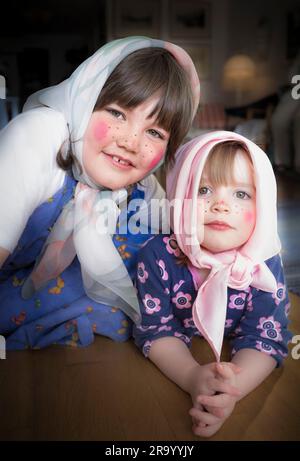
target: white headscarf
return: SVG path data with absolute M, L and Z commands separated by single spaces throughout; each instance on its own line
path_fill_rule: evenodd
M 150 47 L 158 47 L 167 49 L 185 69 L 190 80 L 194 101 L 194 116 L 199 102 L 200 84 L 193 62 L 186 52 L 178 46 L 158 40 L 145 37 L 130 37 L 109 42 L 80 65 L 68 79 L 57 85 L 37 92 L 28 99 L 24 107 L 24 112 L 44 105 L 62 114 L 68 127 L 72 144 L 72 150 L 79 164 L 73 164 L 73 175 L 78 182 L 74 199 L 69 202 L 60 215 L 47 240 L 43 251 L 32 273 L 23 286 L 22 295 L 25 299 L 31 297 L 35 291 L 41 288 L 50 280 L 58 276 L 64 269 L 70 265 L 76 254 L 81 264 L 83 282 L 86 293 L 93 300 L 115 306 L 120 308 L 135 321 L 139 321 L 140 313 L 135 288 L 124 264 L 112 240 L 121 206 L 128 196 L 125 189 L 115 191 L 103 190 L 100 185 L 94 183 L 85 171 L 82 159 L 83 147 L 83 138 L 98 97 L 108 77 L 119 63 L 127 56 L 137 50 Z M 114 223 L 106 232 L 99 228 L 99 222 Z M 70 146 L 65 142 L 64 155 L 68 152 Z M 145 222 L 148 222 L 148 211 L 144 214 Z M 159 164 L 148 174 L 159 168 Z

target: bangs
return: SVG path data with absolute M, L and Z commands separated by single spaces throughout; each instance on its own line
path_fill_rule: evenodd
M 179 116 L 182 112 L 181 104 L 175 103 L 173 102 L 179 99 L 179 92 L 172 87 L 170 88 L 169 82 L 164 79 L 163 81 L 156 80 L 154 74 L 153 78 L 138 78 L 130 82 L 118 82 L 115 86 L 114 90 L 118 97 L 111 102 L 115 102 L 126 109 L 135 108 L 149 99 L 154 96 L 159 98 L 158 102 L 149 115 L 149 119 L 154 116 L 156 123 L 169 132 L 171 129 L 174 119 L 179 118 Z M 152 77 L 150 73 L 148 77 Z
M 251 156 L 249 152 L 245 145 L 241 142 L 235 141 L 227 141 L 220 143 L 213 147 L 209 154 L 204 167 L 202 175 L 204 174 L 207 175 L 211 182 L 215 186 L 227 186 L 230 184 L 235 182 L 234 171 L 234 165 L 236 154 L 238 150 L 242 150 L 246 155 L 250 161 L 252 166 Z
M 156 116 L 156 122 L 167 131 L 171 131 L 172 125 L 178 123 L 182 118 L 191 122 L 191 114 L 193 110 L 193 102 L 189 82 L 185 73 L 174 57 L 167 51 L 162 48 L 150 48 L 133 52 L 116 67 L 108 79 L 101 92 L 97 105 L 97 110 L 110 103 L 115 102 L 126 108 L 134 108 L 155 95 L 159 96 L 159 101 L 148 118 Z

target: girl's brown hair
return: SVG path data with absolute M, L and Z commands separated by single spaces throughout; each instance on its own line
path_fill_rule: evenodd
M 171 164 L 177 149 L 186 135 L 192 123 L 194 105 L 192 91 L 189 78 L 184 70 L 172 55 L 166 49 L 153 47 L 135 51 L 122 60 L 108 78 L 100 93 L 94 108 L 97 111 L 114 102 L 126 108 L 134 108 L 157 93 L 161 96 L 150 117 L 156 115 L 157 123 L 170 133 L 166 156 L 166 165 Z M 75 158 L 70 147 L 66 160 L 59 151 L 57 162 L 60 167 L 66 170 L 70 168 Z
M 242 150 L 246 154 L 252 164 L 250 154 L 247 148 L 243 142 L 232 140 L 219 143 L 212 148 L 209 154 L 205 163 L 205 172 L 209 178 L 211 183 L 216 186 L 224 185 L 226 186 L 229 184 L 234 182 L 234 163 L 236 155 L 238 150 Z

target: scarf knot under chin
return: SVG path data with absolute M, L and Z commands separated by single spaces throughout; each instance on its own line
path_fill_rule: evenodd
M 235 251 L 232 256 L 232 261 L 229 265 L 228 272 L 228 286 L 232 288 L 240 290 L 244 290 L 249 287 L 252 281 L 253 275 L 253 262 L 249 258 L 242 256 L 239 252 Z

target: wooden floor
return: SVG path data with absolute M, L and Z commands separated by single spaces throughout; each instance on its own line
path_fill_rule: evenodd
M 98 336 L 90 347 L 83 349 L 52 347 L 44 350 L 7 353 L 7 359 L 0 362 L 0 440 L 101 440 L 114 441 L 147 440 L 188 441 L 201 440 L 192 434 L 188 411 L 191 406 L 189 397 L 160 373 L 151 362 L 145 359 L 131 341 L 119 344 Z M 290 353 L 284 368 L 275 370 L 261 386 L 237 404 L 234 412 L 222 428 L 211 440 L 277 440 L 300 440 L 300 360 L 294 360 Z M 291 328 L 294 334 L 300 334 L 300 297 L 291 294 Z M 193 344 L 193 353 L 203 363 L 213 360 L 211 352 L 203 340 L 196 338 Z M 283 183 L 279 191 L 283 199 L 288 192 L 289 187 Z M 229 353 L 226 346 L 224 360 Z M 291 344 L 290 349 L 296 345 Z

